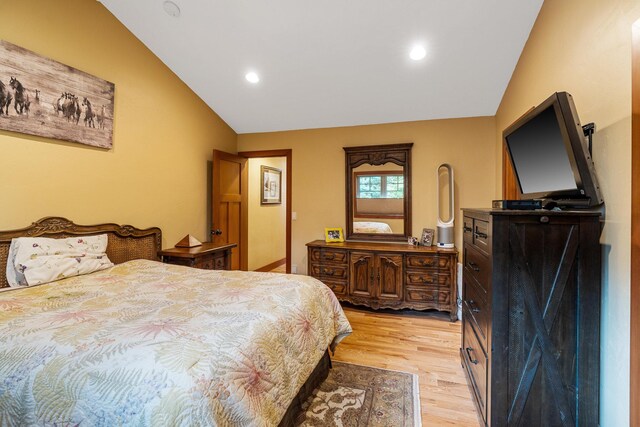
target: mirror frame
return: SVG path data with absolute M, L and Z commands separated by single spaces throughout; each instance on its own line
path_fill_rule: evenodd
M 412 231 L 411 208 L 411 151 L 413 143 L 378 145 L 350 147 L 343 147 L 345 154 L 346 212 L 346 240 L 402 241 L 406 242 Z M 363 164 L 380 165 L 390 162 L 403 167 L 404 175 L 404 234 L 364 233 L 353 233 L 353 221 L 354 207 L 352 203 L 353 192 L 354 192 L 352 175 L 355 168 Z

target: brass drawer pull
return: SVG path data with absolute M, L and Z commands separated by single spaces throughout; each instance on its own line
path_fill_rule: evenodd
M 469 360 L 472 364 L 478 364 L 478 360 L 477 359 L 473 359 L 470 352 L 474 350 L 470 347 L 468 347 L 464 350 L 466 350 L 467 356 Z
M 334 269 L 330 269 L 326 268 L 324 270 L 324 274 L 333 276 L 335 274 L 335 270 Z
M 335 259 L 335 255 L 333 254 L 329 255 L 325 254 L 324 257 L 327 260 L 331 260 Z

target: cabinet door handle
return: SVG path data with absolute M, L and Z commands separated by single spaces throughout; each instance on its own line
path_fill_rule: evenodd
M 478 272 L 480 271 L 480 269 L 478 264 L 471 261 L 468 261 L 467 264 L 473 271 Z
M 375 274 L 373 270 L 371 270 L 370 279 L 371 283 L 373 283 L 375 279 L 374 273 Z
M 475 237 L 478 238 L 486 239 L 488 238 L 488 234 L 482 232 L 476 231 L 475 233 Z
M 480 311 L 480 310 L 476 305 L 474 300 L 467 300 L 467 304 L 470 308 L 473 313 L 479 313 Z
M 468 347 L 465 349 L 469 361 L 473 364 L 478 364 L 478 360 L 477 359 L 473 359 L 470 352 L 474 350 L 470 347 Z

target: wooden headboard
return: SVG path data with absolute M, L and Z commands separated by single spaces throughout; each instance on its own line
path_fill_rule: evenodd
M 92 225 L 78 225 L 67 219 L 60 217 L 47 217 L 35 222 L 30 226 L 22 229 L 4 231 L 0 231 L 0 288 L 7 287 L 6 266 L 11 239 L 18 237 L 42 237 L 59 238 L 103 234 L 108 234 L 107 255 L 113 263 L 117 264 L 136 259 L 159 260 L 158 253 L 161 248 L 161 230 L 156 227 L 145 229 L 139 229 L 129 225 L 106 224 Z

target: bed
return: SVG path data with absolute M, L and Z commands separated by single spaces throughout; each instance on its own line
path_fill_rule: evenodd
M 383 222 L 363 221 L 355 221 L 353 224 L 353 233 L 393 233 L 392 229 L 388 224 Z
M 162 237 L 158 228 L 140 230 L 134 227 L 105 224 L 98 226 L 79 226 L 61 218 L 46 218 L 25 229 L 0 233 L 0 272 L 5 270 L 9 240 L 19 236 L 64 237 L 108 233 L 107 255 L 116 265 L 105 270 L 41 285 L 0 292 L 0 425 L 258 425 L 289 425 L 295 417 L 296 407 L 326 374 L 330 363 L 327 351 L 352 331 L 332 291 L 311 277 L 282 274 L 201 270 L 159 263 L 156 258 Z M 6 287 L 6 279 L 2 277 L 0 287 Z

